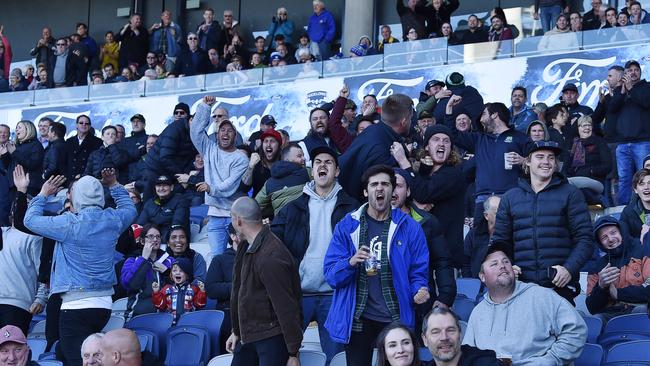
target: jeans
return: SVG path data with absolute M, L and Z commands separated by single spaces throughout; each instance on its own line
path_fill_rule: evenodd
M 1 328 L 7 325 L 13 325 L 21 329 L 26 336 L 29 332 L 29 326 L 32 318 L 32 314 L 30 312 L 18 307 L 4 304 L 0 304 L 0 328 Z
M 285 366 L 289 357 L 288 352 L 284 338 L 281 334 L 269 338 L 254 342 L 243 344 L 239 343 L 234 351 L 234 355 L 231 366 Z
M 59 326 L 60 340 L 58 348 L 61 352 L 65 366 L 82 366 L 82 361 L 80 349 L 83 342 L 90 334 L 100 332 L 107 323 L 111 315 L 111 309 L 90 308 L 89 309 L 69 310 L 61 310 Z
M 629 202 L 632 192 L 632 177 L 637 171 L 643 167 L 643 160 L 650 152 L 650 142 L 638 142 L 634 143 L 620 143 L 616 149 L 616 159 L 619 179 L 617 203 L 620 205 L 625 205 Z
M 208 226 L 208 239 L 210 246 L 211 253 L 212 257 L 223 253 L 226 249 L 229 238 L 228 230 L 228 226 L 231 222 L 230 217 L 222 217 L 210 216 L 207 226 Z
M 544 33 L 545 33 L 552 29 L 555 25 L 558 16 L 562 13 L 562 9 L 560 5 L 554 5 L 556 6 L 544 7 L 539 7 L 539 14 L 541 22 L 542 29 Z
M 332 295 L 303 295 L 302 301 L 303 321 L 303 332 L 311 321 L 316 321 L 318 324 L 318 329 L 322 351 L 327 355 L 326 365 L 328 365 L 331 360 L 335 355 L 343 350 L 343 345 L 335 342 L 329 337 L 329 332 L 325 329 L 324 324 L 327 318 L 332 301 Z
M 372 361 L 373 349 L 376 348 L 376 339 L 379 334 L 389 323 L 384 323 L 362 318 L 363 327 L 361 332 L 351 332 L 350 342 L 345 347 L 347 366 L 371 366 Z

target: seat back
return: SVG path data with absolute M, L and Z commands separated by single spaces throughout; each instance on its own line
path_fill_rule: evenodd
M 601 319 L 593 316 L 587 315 L 583 315 L 583 318 L 588 328 L 587 343 L 596 343 L 598 338 L 602 332 L 603 323 Z
M 454 301 L 452 308 L 457 315 L 458 315 L 460 319 L 464 321 L 468 321 L 471 313 L 474 309 L 475 305 L 474 301 L 468 298 L 461 297 L 457 297 Z
M 31 360 L 36 361 L 39 359 L 40 355 L 44 353 L 46 349 L 47 345 L 47 340 L 43 338 L 28 338 L 27 341 L 29 347 L 31 351 Z
M 347 366 L 346 353 L 344 352 L 340 352 L 335 355 L 330 362 L 330 366 Z
M 302 347 L 307 349 L 311 349 L 319 351 L 323 351 L 320 342 L 320 337 L 318 329 L 318 326 L 310 326 L 306 328 L 306 329 L 303 335 Z
M 47 321 L 43 320 L 35 324 L 30 331 L 30 335 L 43 334 L 45 334 L 46 322 Z
M 617 344 L 612 347 L 608 352 L 606 359 L 607 362 L 636 361 L 650 362 L 650 340 L 643 340 L 639 341 L 634 341 Z
M 208 366 L 230 366 L 232 362 L 233 356 L 232 354 L 225 354 L 212 358 L 208 364 Z M 329 365 L 332 366 L 332 364 Z
M 463 295 L 473 301 L 476 301 L 480 291 L 481 287 L 481 283 L 479 279 L 473 278 L 457 278 L 456 281 L 457 290 L 457 294 Z
M 610 320 L 605 327 L 605 331 L 598 337 L 598 342 L 606 350 L 617 344 L 631 341 L 646 340 L 650 340 L 650 320 L 646 314 L 639 313 L 637 314 L 630 314 L 618 316 Z
M 41 360 L 37 363 L 41 366 L 63 366 L 63 364 L 61 361 L 55 360 Z
M 151 331 L 156 336 L 159 347 L 158 357 L 163 359 L 166 349 L 166 335 L 169 328 L 171 327 L 173 320 L 172 314 L 166 313 L 151 313 L 149 314 L 144 314 L 136 316 L 130 319 L 125 325 L 126 328 L 136 331 L 141 330 Z
M 574 362 L 574 366 L 596 366 L 601 364 L 603 360 L 604 353 L 603 349 L 600 345 L 596 344 L 586 343 L 581 354 Z
M 105 333 L 115 329 L 118 329 L 123 327 L 125 323 L 125 319 L 123 316 L 112 314 L 107 323 L 102 330 L 103 333 Z
M 196 326 L 176 326 L 168 331 L 167 336 L 167 349 L 165 365 L 170 366 L 193 365 L 204 365 L 208 363 L 210 352 L 210 337 L 208 329 Z
M 148 351 L 157 356 L 159 355 L 159 342 L 157 337 L 155 333 L 146 330 L 140 329 L 136 329 L 135 332 L 140 344 L 141 351 Z
M 177 326 L 194 326 L 205 327 L 209 333 L 211 354 L 208 356 L 213 357 L 218 355 L 220 347 L 220 330 L 224 317 L 224 312 L 219 310 L 200 310 L 198 311 L 183 313 L 179 319 Z
M 326 355 L 322 352 L 317 351 L 313 350 L 300 350 L 299 355 L 301 366 L 325 366 L 326 360 Z

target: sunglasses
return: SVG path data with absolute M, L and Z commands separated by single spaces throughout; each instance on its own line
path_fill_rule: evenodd
M 90 125 L 90 123 L 86 122 L 77 122 L 78 125 Z
M 196 37 L 188 37 L 188 40 L 198 40 L 198 38 Z
M 182 110 L 177 110 L 179 111 L 174 111 L 174 115 L 184 115 L 188 114 L 186 112 Z
M 225 115 L 220 114 L 216 114 L 211 117 L 215 118 L 219 118 L 226 117 Z
M 64 46 L 67 44 L 63 43 L 57 43 L 56 46 Z

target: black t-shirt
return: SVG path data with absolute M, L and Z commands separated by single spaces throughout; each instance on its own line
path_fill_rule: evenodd
M 377 271 L 375 275 L 371 276 L 367 276 L 368 294 L 367 304 L 361 317 L 376 321 L 389 323 L 393 320 L 382 293 L 381 278 L 381 257 L 386 254 L 387 246 L 387 235 L 382 237 L 382 232 L 386 222 L 375 220 L 366 213 L 364 213 L 367 225 L 367 242 L 360 244 L 367 245 L 370 249 L 370 253 L 375 256 L 377 263 Z

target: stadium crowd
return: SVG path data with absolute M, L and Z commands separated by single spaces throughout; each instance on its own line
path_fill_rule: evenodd
M 155 312 L 170 313 L 175 325 L 183 314 L 212 307 L 227 314 L 221 330 L 223 351 L 234 353 L 233 365 L 298 365 L 304 329 L 315 320 L 327 362 L 344 350 L 348 365 L 370 365 L 376 347 L 379 365 L 421 365 L 417 345 L 427 346 L 434 360 L 429 365 L 568 365 L 580 356 L 587 339 L 587 327 L 574 302 L 583 290 L 589 312 L 605 322 L 620 314 L 648 313 L 650 271 L 646 217 L 650 209 L 650 89 L 635 59 L 602 71 L 609 85 L 601 90 L 596 110 L 578 103 L 579 90 L 566 83 L 558 105 L 528 104 L 528 91 L 519 85 L 512 89 L 510 104 L 487 100 L 457 72 L 427 83 L 416 106 L 408 95 L 391 94 L 380 105 L 375 95 L 366 95 L 358 109 L 344 85 L 337 99 L 309 111 L 310 130 L 302 140 L 291 141 L 272 115 L 262 117 L 259 132 L 243 137 L 213 96 L 205 96 L 193 111 L 182 102 L 171 110 L 174 120 L 158 135 L 146 133 L 146 116 L 133 114 L 130 127 L 99 124 L 86 115 L 78 115 L 72 137 L 64 124 L 46 118 L 16 123 L 14 140 L 9 125 L 0 124 L 0 273 L 9 280 L 0 285 L 0 365 L 30 365 L 27 341 L 32 317 L 46 309 L 46 343 L 66 365 L 160 364 L 151 353 L 141 352 L 136 335 L 126 328 L 100 334 L 110 317 L 113 300 L 128 297 L 126 319 Z M 79 85 L 86 82 L 89 65 L 100 65 L 107 75 L 90 74 L 104 82 L 168 69 L 177 76 L 227 69 L 244 50 L 231 11 L 224 12 L 223 26 L 214 21 L 214 11 L 207 9 L 197 33 L 187 33 L 188 48 L 180 47 L 182 32 L 166 10 L 158 23 L 146 29 L 137 14 L 100 49 L 87 35 L 87 27 L 80 23 L 70 49 L 66 37 L 54 41 L 47 27 L 33 52 L 44 66 L 33 78 L 43 86 Z M 319 0 L 297 51 L 287 50 L 295 38 L 283 7 L 269 29 L 272 53 L 268 53 L 261 38 L 251 59 L 278 61 L 328 58 L 332 50 L 334 20 Z M 406 38 L 443 35 L 458 2 L 434 0 L 432 5 L 396 2 Z M 458 277 L 479 278 L 485 288 L 463 331 L 453 307 L 458 298 L 456 281 Z M 481 28 L 475 15 L 462 39 L 479 41 L 514 32 L 496 8 L 489 31 Z M 592 12 L 582 16 L 582 29 L 614 26 L 599 0 L 594 0 Z M 601 207 L 625 206 L 619 218 L 604 215 L 592 223 L 589 207 Z M 635 0 L 625 10 L 634 24 L 647 18 Z M 541 18 L 565 3 L 536 1 Z M 190 247 L 195 242 L 209 242 L 211 260 Z M 385 27 L 377 51 L 396 40 Z M 199 222 L 190 219 L 190 212 L 200 206 L 207 209 Z M 589 272 L 587 289 L 580 289 L 580 272 Z M 128 71 L 119 76 L 107 73 L 118 66 Z

